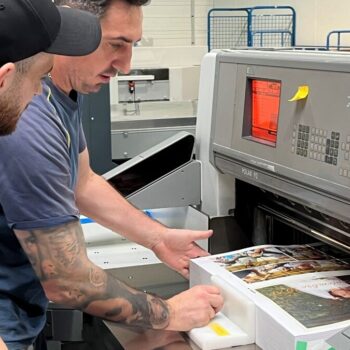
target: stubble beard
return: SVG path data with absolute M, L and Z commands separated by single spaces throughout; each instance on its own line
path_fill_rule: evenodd
M 18 97 L 20 94 L 19 84 L 14 84 L 4 95 L 0 97 L 0 136 L 8 135 L 15 131 L 17 123 L 20 117 L 21 109 Z

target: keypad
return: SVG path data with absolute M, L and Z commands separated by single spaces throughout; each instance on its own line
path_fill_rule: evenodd
M 328 131 L 321 128 L 311 127 L 308 125 L 302 124 L 294 125 L 292 141 L 291 151 L 299 156 L 306 157 L 332 165 L 337 166 L 340 148 L 349 148 L 349 152 L 348 156 L 350 157 L 350 136 L 348 143 L 340 144 L 340 133 L 336 131 Z
M 308 155 L 308 151 L 310 135 L 310 127 L 305 125 L 299 124 L 295 134 L 297 134 L 296 150 L 296 154 L 303 157 L 307 157 Z
M 321 128 L 313 127 L 303 124 L 295 124 L 293 128 L 291 144 L 291 152 L 296 154 L 298 156 L 315 160 L 334 166 L 338 167 L 338 175 L 342 177 L 350 178 L 350 135 L 341 135 L 341 133 L 335 130 L 325 130 Z
M 347 135 L 343 142 L 339 140 L 339 141 L 341 152 L 342 167 L 340 167 L 339 171 L 339 175 L 343 177 L 346 177 L 350 178 L 350 135 Z

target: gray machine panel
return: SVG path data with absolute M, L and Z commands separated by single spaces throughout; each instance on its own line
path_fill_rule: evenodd
M 256 182 L 266 182 L 266 178 L 260 181 L 258 174 L 263 173 L 275 178 L 298 185 L 304 198 L 308 196 L 305 190 L 320 193 L 320 198 L 330 197 L 346 206 L 350 205 L 350 124 L 349 120 L 350 110 L 350 57 L 333 54 L 312 54 L 296 52 L 232 51 L 218 54 L 217 59 L 214 96 L 213 121 L 211 139 L 213 155 L 219 157 L 212 160 L 218 168 L 224 172 L 228 169 L 220 169 L 220 155 L 237 164 L 244 165 L 257 170 Z M 280 85 L 279 112 L 277 119 L 276 141 L 263 140 L 252 135 L 252 80 L 275 82 Z M 301 86 L 308 86 L 310 92 L 306 98 L 289 102 Z M 246 178 L 244 171 L 240 176 Z M 344 220 L 344 209 L 341 216 Z

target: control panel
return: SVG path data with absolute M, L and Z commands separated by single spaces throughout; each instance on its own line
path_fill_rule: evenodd
M 271 180 L 279 178 L 306 188 L 311 188 L 316 192 L 326 194 L 332 198 L 336 197 L 345 202 L 349 202 L 350 194 L 350 59 L 345 55 L 333 53 L 313 53 L 290 51 L 272 51 L 235 50 L 218 53 L 216 64 L 211 139 L 212 163 L 219 168 L 217 158 L 222 158 L 242 166 L 242 176 L 250 176 L 259 181 L 259 173 L 270 174 Z M 246 171 L 245 166 L 256 171 Z

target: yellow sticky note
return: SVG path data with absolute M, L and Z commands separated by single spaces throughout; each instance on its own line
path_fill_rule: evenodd
M 231 334 L 223 327 L 218 323 L 214 322 L 209 324 L 210 329 L 211 329 L 219 336 L 227 336 Z
M 299 86 L 297 91 L 294 96 L 290 99 L 287 101 L 291 102 L 307 98 L 307 97 L 309 93 L 309 86 L 305 85 L 301 86 Z

